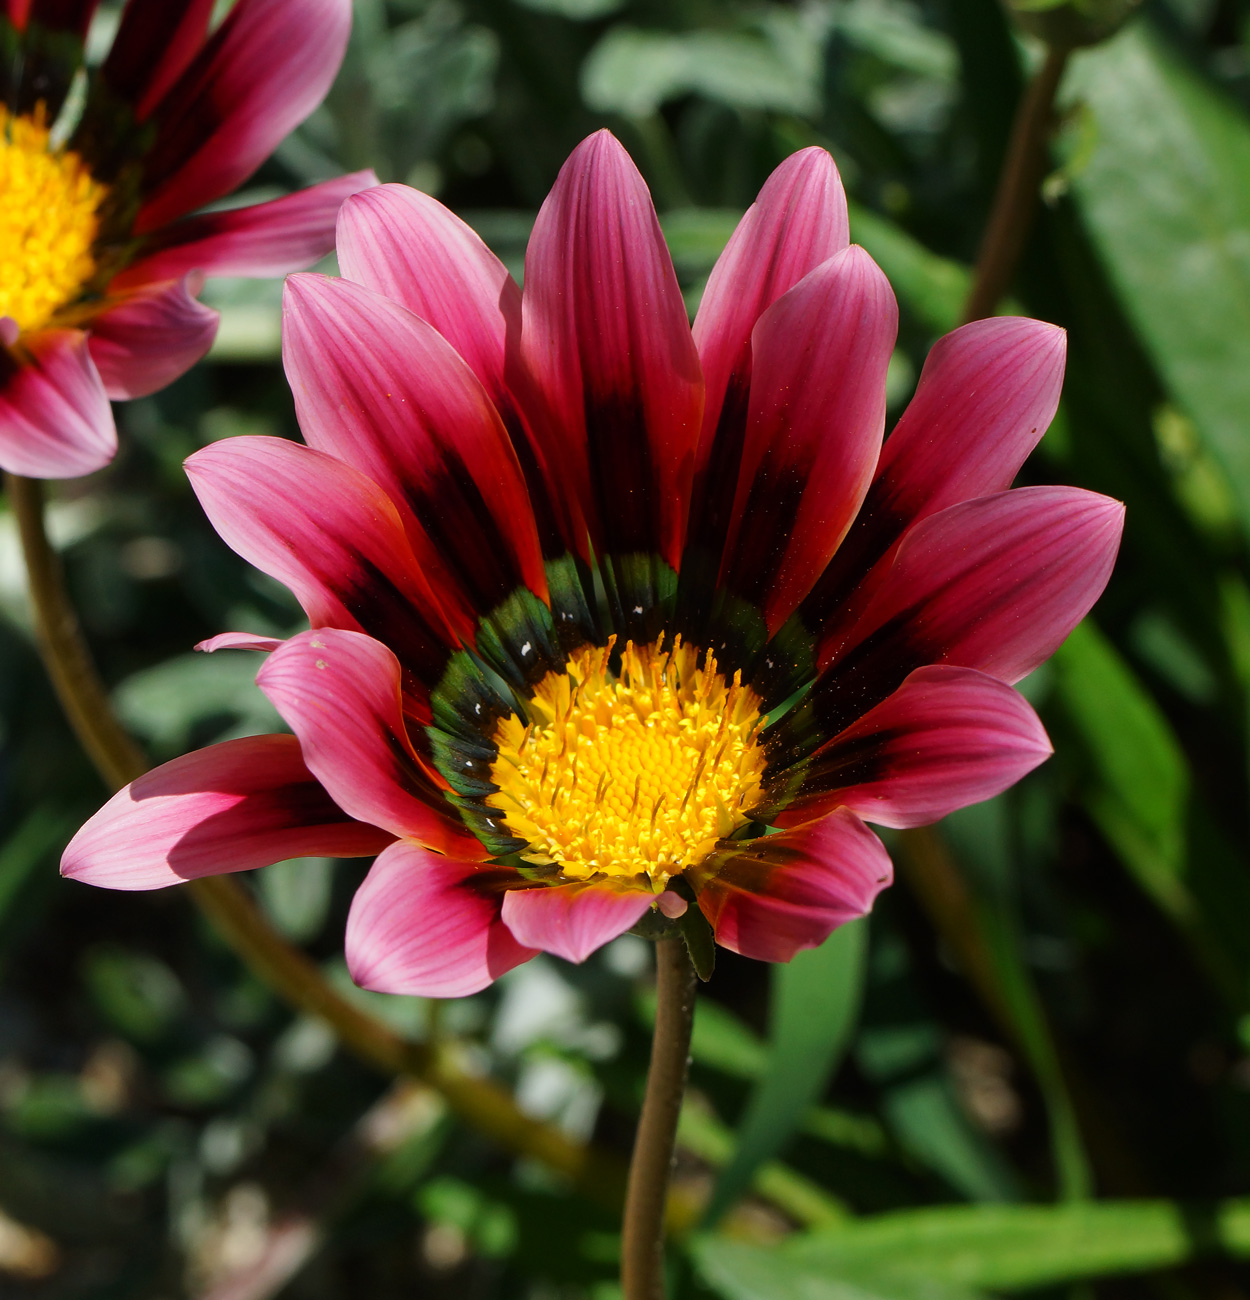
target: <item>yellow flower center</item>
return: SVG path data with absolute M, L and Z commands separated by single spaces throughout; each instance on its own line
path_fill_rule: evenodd
M 98 231 L 98 209 L 108 190 L 94 180 L 82 159 L 73 151 L 51 149 L 41 104 L 33 116 L 12 116 L 0 107 L 0 316 L 12 317 L 24 331 L 42 328 L 59 308 L 72 301 L 97 269 L 92 250 Z
M 665 652 L 662 635 L 652 646 L 626 645 L 617 674 L 609 670 L 612 647 L 585 647 L 570 657 L 563 672 L 550 672 L 536 687 L 528 706 L 529 725 L 513 714 L 499 722 L 494 738 L 499 750 L 490 775 L 499 789 L 486 803 L 502 811 L 509 831 L 529 844 L 521 857 L 538 864 L 555 864 L 566 879 L 586 879 L 599 875 L 644 879 L 659 890 L 671 875 L 700 860 L 721 840 L 746 823 L 760 796 L 765 757 L 756 737 L 762 722 L 757 694 L 741 685 L 740 674 L 726 682 L 709 650 L 701 665 L 696 651 L 679 640 Z

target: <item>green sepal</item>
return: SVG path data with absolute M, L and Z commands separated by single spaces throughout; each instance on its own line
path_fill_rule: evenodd
M 645 553 L 606 556 L 600 566 L 606 600 L 613 630 L 621 639 L 631 639 L 638 645 L 655 641 L 662 632 L 673 634 L 677 589 L 677 573 L 658 555 Z
M 527 588 L 519 588 L 479 622 L 476 640 L 477 649 L 483 660 L 516 690 L 522 693 L 548 673 L 562 668 L 566 657 L 559 650 L 550 609 Z
M 691 962 L 700 981 L 706 983 L 711 979 L 715 965 L 715 940 L 712 928 L 695 899 L 693 891 L 682 877 L 673 877 L 668 884 L 668 889 L 678 894 L 688 902 L 687 909 L 677 921 L 679 931 L 686 946 Z

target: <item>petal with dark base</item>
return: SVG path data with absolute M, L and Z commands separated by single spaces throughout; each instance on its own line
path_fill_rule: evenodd
M 540 212 L 527 250 L 521 349 L 550 416 L 548 459 L 587 516 L 596 553 L 658 553 L 674 568 L 679 567 L 702 407 L 701 374 L 682 297 L 646 185 L 619 142 L 602 130 L 572 152 Z
M 534 887 L 509 891 L 503 902 L 503 919 L 516 939 L 525 945 L 552 953 L 574 963 L 580 963 L 596 950 L 628 930 L 640 920 L 656 899 L 649 889 L 617 886 L 606 880 Z
M 518 877 L 514 871 L 441 856 L 409 843 L 399 841 L 379 856 L 355 895 L 347 921 L 345 958 L 353 980 L 361 987 L 380 992 L 428 997 L 463 997 L 480 991 L 508 970 L 532 958 L 536 952 L 519 944 L 501 920 L 500 907 L 505 885 Z
M 412 747 L 402 709 L 400 664 L 392 652 L 379 642 L 355 632 L 321 629 L 296 635 L 272 653 L 259 671 L 256 681 L 300 741 L 305 762 L 339 804 L 354 816 L 440 852 L 479 859 L 487 852 L 465 828 Z
M 892 881 L 892 866 L 882 843 L 852 812 L 844 808 L 816 820 L 739 845 L 727 845 L 685 873 L 719 944 L 743 955 L 765 961 L 789 961 L 799 950 L 819 946 L 835 928 L 868 912 L 876 895 Z
M 960 808 L 1000 794 L 1049 757 L 1052 751 L 1043 727 L 1028 703 L 1011 686 L 977 670 L 936 664 L 913 671 L 898 690 L 814 754 L 804 769 L 801 791 L 775 818 L 761 813 L 761 819 L 791 827 L 844 805 L 867 821 L 891 827 L 911 827 L 929 824 Z
M 117 447 L 116 431 L 109 402 L 83 332 L 75 330 L 50 330 L 21 338 L 12 350 L 0 349 L 0 468 L 29 477 L 55 479 L 76 477 L 100 469 L 112 459 Z
M 177 758 L 140 777 L 116 795 L 84 825 L 64 851 L 62 875 L 101 887 L 134 890 L 154 889 L 200 877 L 263 867 L 276 861 L 305 856 L 365 856 L 380 852 L 394 837 L 374 826 L 355 821 L 337 807 L 303 762 L 299 742 L 290 735 L 267 735 L 230 741 Z
M 775 633 L 815 583 L 855 517 L 879 457 L 885 417 L 885 377 L 897 330 L 897 306 L 885 277 L 862 249 L 852 246 L 819 266 L 771 306 L 757 322 L 752 338 L 754 361 L 746 436 L 720 581 L 735 594 L 762 607 L 770 633 Z

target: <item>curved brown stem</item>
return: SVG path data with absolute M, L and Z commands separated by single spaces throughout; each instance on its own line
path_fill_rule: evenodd
M 188 881 L 187 889 L 221 935 L 257 976 L 293 1006 L 328 1023 L 346 1048 L 383 1073 L 413 1075 L 439 1090 L 459 1117 L 513 1152 L 534 1158 L 570 1178 L 614 1209 L 620 1202 L 624 1171 L 612 1157 L 569 1140 L 558 1129 L 524 1115 L 505 1089 L 459 1070 L 448 1053 L 408 1042 L 339 993 L 310 959 L 276 932 L 237 881 L 225 876 Z M 70 723 L 104 780 L 116 790 L 148 769 L 145 758 L 114 714 L 65 588 L 60 561 L 49 542 L 45 528 L 43 483 L 9 474 L 6 483 L 25 558 L 37 640 L 47 670 Z
M 665 1291 L 663 1265 L 664 1215 L 678 1124 L 687 1077 L 695 1001 L 696 977 L 682 938 L 672 937 L 657 942 L 657 1009 L 647 1083 L 630 1167 L 622 1232 L 622 1300 L 664 1300 Z
M 979 253 L 973 284 L 963 310 L 964 321 L 976 320 L 991 315 L 1008 289 L 1034 218 L 1039 188 L 1047 167 L 1047 146 L 1051 125 L 1055 98 L 1070 52 L 1067 47 L 1049 46 L 1043 63 L 1025 91 L 1016 114 L 1006 156 Z

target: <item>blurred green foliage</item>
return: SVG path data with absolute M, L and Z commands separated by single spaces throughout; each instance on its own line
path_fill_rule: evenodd
M 1075 55 L 1063 86 L 1053 168 L 1011 305 L 1069 328 L 1065 405 L 1023 478 L 1078 483 L 1127 501 L 1123 558 L 1096 615 L 1024 689 L 1043 712 L 1057 756 L 1015 790 L 939 829 L 963 906 L 937 928 L 909 869 L 869 922 L 782 971 L 722 954 L 698 1015 L 676 1186 L 698 1209 L 717 1187 L 716 1218 L 680 1253 L 673 1294 L 683 1300 L 963 1300 L 993 1292 L 1231 1300 L 1250 1291 L 1250 1134 L 1250 566 L 1250 7 L 1245 0 L 1152 0 L 1116 38 Z M 246 971 L 176 892 L 119 896 L 59 881 L 58 850 L 105 793 L 63 724 L 31 644 L 13 521 L 0 513 L 0 1295 L 5 1297 L 610 1300 L 618 1247 L 613 1214 L 454 1122 L 435 1093 L 375 1077 L 339 1050 L 324 1025 L 294 1016 Z M 433 192 L 472 222 L 518 276 L 533 215 L 572 145 L 605 123 L 624 139 L 650 182 L 692 311 L 718 251 L 773 165 L 811 142 L 832 149 L 852 197 L 852 231 L 891 276 L 903 313 L 889 403 L 901 411 L 933 339 L 956 324 L 1018 95 L 1037 54 L 992 0 L 358 0 L 352 47 L 332 96 L 255 179 L 270 194 L 361 165 Z M 286 634 L 300 618 L 287 593 L 237 560 L 204 523 L 179 466 L 198 445 L 242 433 L 296 434 L 278 355 L 280 285 L 216 282 L 205 294 L 225 315 L 211 359 L 161 395 L 120 408 L 124 451 L 106 473 L 60 488 L 49 522 L 120 714 L 156 760 L 220 738 L 276 729 L 248 654 L 193 655 L 193 643 L 224 628 Z M 471 1066 L 506 1081 L 529 1112 L 624 1155 L 638 1108 L 650 1018 L 648 945 L 628 936 L 578 969 L 541 957 L 478 997 L 441 1005 L 355 994 L 404 1034 L 457 1041 Z M 362 864 L 310 860 L 267 868 L 248 882 L 266 913 L 343 987 L 343 918 Z

